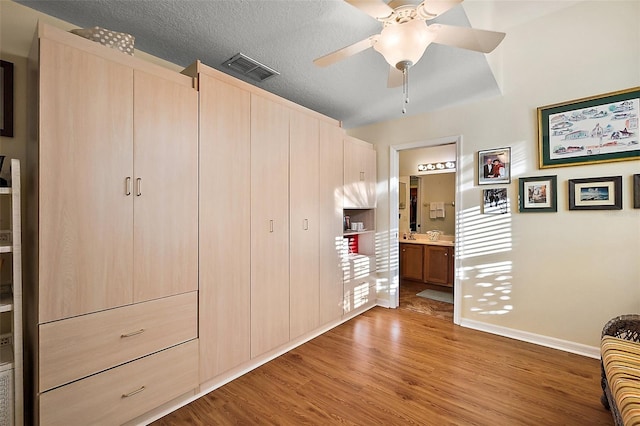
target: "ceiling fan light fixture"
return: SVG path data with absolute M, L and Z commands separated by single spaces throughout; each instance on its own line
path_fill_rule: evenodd
M 382 54 L 386 61 L 392 66 L 402 70 L 399 66 L 406 67 L 406 63 L 414 64 L 418 62 L 424 53 L 429 44 L 434 40 L 436 35 L 427 27 L 423 21 L 417 20 L 412 20 L 407 22 L 396 24 L 390 24 L 384 27 L 377 41 L 373 46 L 375 50 Z

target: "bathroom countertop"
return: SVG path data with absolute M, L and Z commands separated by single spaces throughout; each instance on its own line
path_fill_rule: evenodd
M 434 241 L 427 239 L 423 239 L 419 238 L 414 240 L 406 239 L 398 239 L 399 243 L 417 244 L 426 245 L 452 246 L 451 247 L 455 246 L 455 243 L 451 241 L 442 240 L 438 240 Z

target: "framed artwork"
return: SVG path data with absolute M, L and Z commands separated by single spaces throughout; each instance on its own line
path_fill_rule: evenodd
M 14 76 L 13 63 L 0 60 L 0 136 L 13 137 L 14 130 L 13 127 L 14 122 L 13 111 L 13 101 L 14 95 L 13 91 L 14 87 Z
M 525 177 L 519 179 L 519 212 L 557 212 L 557 176 L 540 176 L 536 177 Z
M 634 174 L 633 177 L 633 208 L 638 209 L 636 208 L 640 208 L 640 174 Z
M 503 148 L 480 151 L 478 153 L 478 184 L 483 185 L 507 183 L 510 183 L 511 175 L 510 171 L 511 159 L 511 149 L 507 147 Z
M 507 194 L 507 187 L 502 187 L 498 188 L 487 189 L 483 190 L 483 214 L 504 214 L 508 213 L 509 209 Z
M 568 181 L 569 185 L 569 210 L 617 210 L 622 209 L 622 176 L 609 177 L 574 179 Z
M 640 159 L 639 130 L 640 98 L 640 87 L 634 88 L 537 108 L 539 151 L 539 164 L 540 168 L 580 165 L 605 162 Z

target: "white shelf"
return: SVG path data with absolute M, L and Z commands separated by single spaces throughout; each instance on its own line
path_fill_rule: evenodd
M 14 354 L 13 345 L 5 345 L 0 347 L 0 371 L 4 371 L 13 368 Z
M 11 281 L 12 285 L 2 284 L 0 291 L 0 313 L 4 316 L 12 316 L 10 331 L 2 336 L 3 341 L 0 345 L 0 371 L 12 376 L 10 382 L 13 387 L 10 394 L 12 398 L 8 401 L 2 400 L 3 404 L 7 403 L 12 407 L 14 424 L 19 425 L 23 424 L 23 354 L 22 311 L 22 280 L 21 239 L 20 181 L 20 160 L 11 159 L 11 176 L 12 188 L 0 188 L 0 194 L 11 194 L 11 217 L 2 219 L 12 226 L 9 230 L 2 230 L 3 240 L 8 239 L 13 242 L 4 241 L 0 243 L 0 253 L 12 253 L 12 255 L 4 258 L 3 267 L 10 267 L 12 274 Z

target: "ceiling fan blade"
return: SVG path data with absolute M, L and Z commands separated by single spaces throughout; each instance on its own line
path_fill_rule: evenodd
M 443 14 L 460 3 L 464 0 L 425 0 L 418 5 L 416 9 L 417 13 L 422 19 L 429 20 Z
M 373 36 L 355 43 L 318 58 L 313 61 L 315 65 L 322 67 L 330 66 L 334 63 L 372 47 L 372 46 L 379 35 L 373 35 Z
M 403 72 L 397 68 L 393 66 L 390 66 L 388 78 L 388 83 L 387 87 L 390 88 L 398 87 L 402 85 L 403 85 Z
M 365 13 L 376 19 L 388 17 L 394 10 L 381 0 L 346 0 L 344 1 L 359 9 Z
M 437 33 L 434 43 L 446 45 L 484 53 L 489 53 L 497 47 L 506 35 L 505 33 L 464 27 L 451 26 L 440 24 L 433 24 L 428 27 Z

